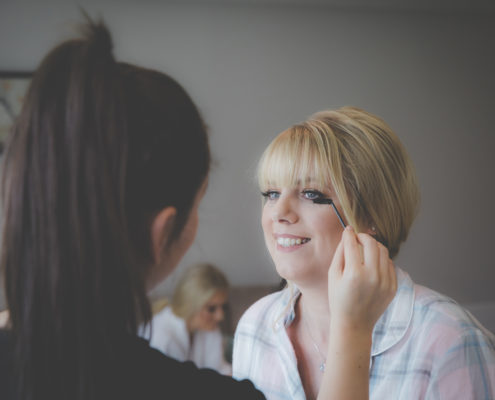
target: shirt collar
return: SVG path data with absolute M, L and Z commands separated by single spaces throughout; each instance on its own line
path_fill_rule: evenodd
M 394 298 L 375 325 L 372 336 L 372 343 L 371 356 L 375 356 L 389 349 L 399 342 L 405 334 L 411 322 L 412 318 L 414 302 L 414 283 L 406 272 L 396 267 L 397 282 L 398 286 L 396 294 Z M 288 288 L 282 291 L 283 301 L 279 302 L 274 314 L 275 326 L 275 330 L 285 328 L 291 324 L 295 317 L 295 303 L 300 294 L 299 289 L 293 284 L 292 289 Z
M 298 297 L 299 297 L 300 293 L 299 289 L 293 283 L 289 286 L 282 290 L 279 295 L 279 301 L 277 301 L 277 306 L 273 308 L 270 320 L 271 318 L 274 322 L 274 330 L 277 331 L 283 328 L 287 328 L 293 321 L 295 317 L 295 312 L 294 308 Z
M 375 325 L 372 336 L 372 344 L 371 355 L 375 356 L 389 349 L 400 341 L 405 334 L 411 322 L 412 318 L 414 302 L 414 284 L 408 274 L 396 267 L 397 282 L 398 286 L 396 294 L 394 298 Z

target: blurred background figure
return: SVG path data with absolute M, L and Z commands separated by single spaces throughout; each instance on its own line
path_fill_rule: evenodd
M 159 311 L 155 313 L 151 325 L 151 346 L 180 361 L 193 361 L 199 368 L 210 368 L 227 375 L 231 375 L 231 365 L 225 360 L 224 355 L 223 337 L 219 325 L 225 318 L 225 311 L 227 304 L 229 284 L 225 275 L 217 268 L 210 264 L 202 263 L 193 266 L 186 270 L 176 286 L 170 303 L 162 301 L 155 303 L 154 309 Z

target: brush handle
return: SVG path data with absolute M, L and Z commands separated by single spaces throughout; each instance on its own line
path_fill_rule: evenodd
M 346 228 L 346 223 L 345 225 L 344 221 L 336 207 L 332 199 L 328 198 L 317 198 L 319 199 L 315 199 L 312 201 L 316 204 L 322 204 L 331 205 L 335 212 L 340 222 L 344 229 Z

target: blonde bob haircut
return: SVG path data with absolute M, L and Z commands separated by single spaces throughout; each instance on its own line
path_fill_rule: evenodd
M 194 265 L 187 269 L 180 279 L 174 291 L 171 302 L 171 306 L 174 314 L 187 321 L 197 313 L 208 301 L 213 295 L 219 291 L 224 292 L 228 292 L 229 284 L 227 278 L 219 269 L 210 264 L 204 263 Z
M 357 232 L 373 232 L 375 238 L 387 247 L 391 258 L 397 255 L 401 244 L 406 239 L 419 207 L 419 190 L 414 167 L 403 145 L 388 125 L 380 118 L 363 110 L 352 107 L 344 107 L 334 111 L 322 111 L 313 115 L 303 123 L 295 125 L 278 135 L 267 148 L 263 154 L 258 166 L 258 182 L 262 191 L 279 187 L 297 187 L 310 181 L 314 189 L 322 190 L 331 187 L 339 201 L 344 218 Z

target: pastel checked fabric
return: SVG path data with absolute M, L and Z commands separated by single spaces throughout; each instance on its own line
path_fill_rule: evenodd
M 425 287 L 415 284 L 405 272 L 397 268 L 398 290 L 394 299 L 377 323 L 373 333 L 372 355 L 370 362 L 370 400 L 394 399 L 419 399 L 438 400 L 442 399 L 483 400 L 495 399 L 495 336 L 487 330 L 468 312 L 451 299 Z M 233 360 L 233 376 L 238 379 L 250 379 L 265 395 L 270 400 L 306 400 L 297 368 L 297 362 L 294 351 L 285 329 L 295 318 L 294 305 L 299 293 L 296 289 L 293 293 L 287 289 L 265 297 L 254 304 L 239 321 L 235 337 Z

